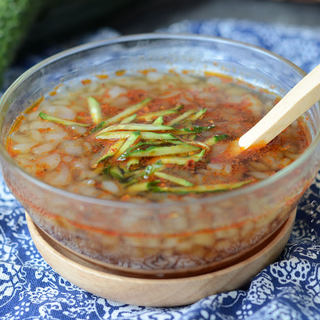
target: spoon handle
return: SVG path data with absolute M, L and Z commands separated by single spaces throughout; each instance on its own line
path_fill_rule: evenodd
M 320 65 L 318 65 L 299 82 L 253 127 L 250 130 L 240 137 L 238 144 L 242 149 L 246 149 L 252 146 L 262 146 L 268 143 L 306 111 L 320 99 Z

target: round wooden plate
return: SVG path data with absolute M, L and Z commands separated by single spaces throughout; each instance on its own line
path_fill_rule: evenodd
M 27 223 L 32 238 L 36 246 L 40 253 L 49 265 L 58 273 L 66 279 L 83 289 L 96 295 L 113 300 L 125 303 L 147 306 L 155 306 L 159 307 L 184 305 L 192 303 L 207 296 L 220 292 L 233 290 L 240 287 L 246 283 L 267 265 L 271 263 L 276 259 L 283 249 L 288 241 L 295 218 L 295 209 L 287 221 L 280 230 L 263 249 L 244 259 L 230 266 L 217 271 L 195 276 L 181 278 L 165 279 L 148 279 L 123 276 L 112 274 L 102 267 L 91 262 L 85 260 L 67 250 L 54 241 L 37 227 L 26 212 Z

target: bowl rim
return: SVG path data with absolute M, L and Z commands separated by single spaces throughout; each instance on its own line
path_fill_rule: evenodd
M 10 98 L 11 94 L 20 83 L 26 80 L 34 73 L 42 68 L 67 56 L 97 48 L 121 43 L 148 40 L 180 40 L 205 41 L 215 43 L 236 45 L 236 46 L 252 50 L 281 61 L 290 66 L 302 76 L 306 74 L 304 71 L 289 60 L 264 48 L 241 41 L 219 37 L 193 34 L 157 33 L 145 33 L 139 34 L 112 37 L 104 40 L 94 41 L 83 44 L 64 50 L 45 59 L 36 64 L 27 70 L 14 81 L 3 94 L 0 100 L 0 111 L 1 113 L 5 101 Z M 48 184 L 40 180 L 23 170 L 12 158 L 8 153 L 2 142 L 0 144 L 0 157 L 3 159 L 23 176 L 39 187 L 62 196 L 96 205 L 120 208 L 132 208 L 157 209 L 173 206 L 181 206 L 181 201 L 151 202 L 135 202 L 105 199 L 100 199 L 84 195 L 74 193 Z M 199 204 L 206 204 L 211 202 L 222 201 L 231 198 L 251 193 L 257 190 L 267 187 L 288 174 L 305 161 L 314 151 L 320 141 L 320 130 L 316 134 L 313 140 L 303 153 L 294 161 L 268 178 L 242 188 L 222 193 L 212 193 L 212 195 L 202 198 L 192 198 L 191 200 Z M 185 203 L 186 206 L 191 203 L 189 199 Z M 318 109 L 320 105 L 315 105 Z

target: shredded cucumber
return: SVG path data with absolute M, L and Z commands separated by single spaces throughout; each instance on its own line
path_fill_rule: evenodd
M 181 105 L 180 105 L 176 107 L 171 109 L 157 111 L 155 112 L 145 114 L 140 116 L 139 119 L 146 120 L 144 121 L 149 121 L 160 116 L 164 116 L 176 113 L 184 107 Z
M 89 110 L 93 121 L 95 124 L 99 124 L 102 120 L 102 113 L 101 109 L 100 104 L 95 98 L 90 96 L 90 97 L 87 98 Z
M 191 161 L 197 162 L 201 160 L 203 157 L 205 153 L 205 150 L 203 150 L 199 153 L 191 156 L 185 157 L 173 156 L 165 157 L 161 157 L 161 162 L 164 164 L 171 164 L 182 165 L 186 165 Z
M 153 157 L 169 155 L 174 154 L 185 154 L 191 152 L 199 151 L 199 148 L 191 145 L 183 144 L 184 145 L 166 146 L 163 147 L 159 146 L 153 146 L 148 148 L 144 150 L 136 150 L 128 154 L 130 155 L 127 156 L 138 157 Z
M 62 124 L 68 126 L 76 126 L 87 127 L 90 125 L 88 124 L 75 122 L 73 121 L 63 119 L 49 115 L 43 112 L 41 112 L 40 111 L 39 116 L 41 119 L 57 123 Z
M 167 174 L 168 173 L 160 172 L 155 172 L 154 175 L 158 177 L 169 181 L 182 186 L 189 187 L 193 186 L 194 185 L 190 182 L 182 178 Z
M 93 128 L 93 130 L 91 131 L 95 132 L 102 128 L 106 127 L 106 126 L 114 124 L 135 113 L 142 108 L 152 100 L 150 98 L 146 98 L 140 102 L 127 108 L 123 111 L 116 115 L 106 120 L 105 120 L 98 124 L 99 128 L 100 129 Z
M 254 181 L 252 180 L 246 180 L 244 181 L 232 183 L 217 184 L 211 185 L 202 185 L 187 187 L 160 187 L 156 185 L 157 186 L 149 186 L 149 190 L 155 192 L 177 193 L 179 194 L 192 193 L 203 193 L 214 192 L 225 191 L 234 189 L 239 188 L 243 186 L 252 182 Z
M 195 113 L 195 110 L 189 110 L 185 112 L 179 116 L 169 122 L 169 125 L 172 126 L 184 121 L 185 120 L 191 116 L 191 115 Z

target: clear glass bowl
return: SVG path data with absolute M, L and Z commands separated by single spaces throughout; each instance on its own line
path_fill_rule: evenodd
M 81 46 L 61 53 L 43 61 L 26 72 L 5 92 L 0 103 L 0 121 L 1 139 L 0 152 L 4 178 L 12 192 L 25 208 L 37 226 L 62 245 L 83 257 L 105 266 L 116 273 L 146 277 L 173 277 L 197 274 L 217 269 L 238 259 L 252 250 L 256 250 L 283 225 L 306 189 L 311 183 L 319 166 L 319 141 L 320 119 L 319 107 L 315 106 L 307 112 L 305 118 L 312 142 L 302 155 L 290 165 L 266 180 L 244 188 L 191 201 L 141 204 L 97 199 L 68 192 L 48 185 L 34 178 L 17 166 L 6 151 L 5 140 L 11 125 L 18 114 L 36 100 L 44 96 L 60 83 L 71 83 L 80 79 L 94 78 L 96 74 L 106 73 L 110 75 L 120 69 L 128 70 L 132 74 L 144 69 L 155 68 L 159 71 L 167 72 L 172 69 L 178 72 L 186 69 L 200 75 L 205 71 L 226 74 L 282 95 L 304 76 L 304 72 L 288 61 L 272 53 L 246 44 L 212 37 L 155 34 L 122 37 Z

